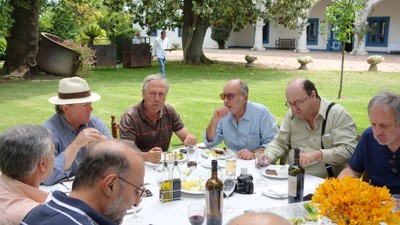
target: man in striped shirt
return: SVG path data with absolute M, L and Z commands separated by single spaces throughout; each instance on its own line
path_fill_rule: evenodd
M 68 197 L 64 192 L 56 191 L 53 192 L 50 201 L 43 205 L 35 207 L 24 219 L 21 224 L 49 225 L 54 224 L 72 225 L 76 224 L 91 225 L 97 224 L 106 225 L 120 224 L 127 210 L 141 202 L 141 198 L 147 193 L 143 186 L 144 180 L 144 166 L 142 158 L 138 155 L 137 151 L 131 147 L 132 145 L 120 140 L 103 140 L 89 147 L 88 151 L 78 168 L 75 179 L 72 186 L 72 190 Z

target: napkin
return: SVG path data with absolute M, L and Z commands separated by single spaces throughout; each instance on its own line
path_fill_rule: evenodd
M 288 194 L 288 190 L 287 186 L 269 186 L 263 190 L 263 193 L 267 193 L 269 195 L 273 195 L 280 196 L 278 195 L 287 196 Z

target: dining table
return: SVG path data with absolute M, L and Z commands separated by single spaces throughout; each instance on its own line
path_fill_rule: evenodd
M 234 192 L 228 199 L 229 207 L 233 208 L 233 212 L 223 212 L 222 217 L 222 224 L 226 224 L 233 218 L 247 212 L 254 212 L 271 211 L 282 215 L 288 217 L 288 206 L 296 204 L 288 204 L 287 192 L 288 188 L 288 181 L 287 176 L 273 176 L 261 175 L 259 170 L 255 165 L 255 160 L 248 160 L 236 159 L 236 178 L 244 171 L 253 176 L 254 192 L 251 194 L 243 194 Z M 181 225 L 190 224 L 187 214 L 188 206 L 192 204 L 205 204 L 205 198 L 203 192 L 192 192 L 182 189 L 181 198 L 180 200 L 165 202 L 160 201 L 159 196 L 161 176 L 161 172 L 162 164 L 152 164 L 145 161 L 145 175 L 144 180 L 145 186 L 153 195 L 150 197 L 143 198 L 136 210 L 136 214 L 141 220 L 133 223 L 132 219 L 135 215 L 132 210 L 129 209 L 122 222 L 123 225 L 154 225 L 177 224 Z M 196 169 L 188 176 L 196 176 L 200 174 L 210 174 L 211 170 L 209 163 L 211 157 L 204 154 L 205 149 L 197 149 L 198 155 L 197 159 L 198 163 Z M 318 185 L 324 182 L 324 179 L 306 173 L 304 181 L 304 196 L 314 193 Z M 72 181 L 64 181 L 52 186 L 41 186 L 42 189 L 49 191 L 60 190 L 68 193 L 71 189 L 72 185 Z M 182 173 L 183 178 L 189 169 L 184 158 L 178 162 L 179 167 Z M 220 166 L 220 174 L 224 174 L 224 167 L 226 158 L 217 159 Z M 226 205 L 226 198 L 223 198 L 223 205 Z M 261 178 L 265 181 L 262 183 L 257 181 Z M 230 157 L 236 157 L 233 151 Z M 288 165 L 281 167 L 287 170 Z M 271 194 L 270 190 L 277 195 Z M 287 195 L 281 195 L 282 192 Z

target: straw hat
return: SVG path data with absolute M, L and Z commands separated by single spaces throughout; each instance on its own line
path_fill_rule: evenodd
M 93 102 L 100 100 L 101 96 L 95 93 L 91 93 L 88 85 L 86 81 L 79 77 L 72 77 L 70 78 L 65 78 L 60 80 L 58 90 L 58 96 L 51 97 L 48 101 L 53 104 L 59 105 L 74 104 L 82 103 Z

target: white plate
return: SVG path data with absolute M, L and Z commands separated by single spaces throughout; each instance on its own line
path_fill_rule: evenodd
M 202 162 L 201 165 L 206 168 L 211 168 L 211 162 L 207 160 L 206 160 Z M 224 168 L 226 165 L 225 161 L 219 160 L 218 161 L 218 167 Z
M 142 203 L 141 205 L 140 203 L 135 209 L 134 211 L 134 208 L 131 208 L 127 210 L 126 214 L 130 214 L 134 213 L 135 210 L 137 211 L 135 212 L 139 212 L 143 207 Z
M 233 156 L 233 152 L 232 151 L 228 149 L 226 153 L 217 157 L 213 157 L 216 159 L 224 159 L 231 158 Z M 208 158 L 209 156 L 209 154 L 211 150 L 209 149 L 204 149 L 201 154 L 203 157 Z M 218 150 L 224 150 L 221 148 L 212 148 Z
M 204 193 L 201 191 L 193 190 L 195 191 L 189 190 L 181 189 L 181 192 L 187 194 L 197 195 L 201 195 Z
M 262 172 L 263 176 L 265 176 L 271 178 L 287 179 L 288 177 L 288 165 L 270 165 L 264 168 L 263 168 Z M 267 174 L 266 171 L 268 169 L 275 170 L 277 173 L 277 175 Z
M 199 186 L 194 186 L 189 190 L 183 188 L 184 184 L 184 182 L 191 181 L 195 182 L 194 183 L 194 185 L 201 185 L 200 177 L 199 176 L 195 174 L 193 176 L 192 174 L 184 180 L 182 184 L 182 187 L 181 192 L 184 193 L 188 194 L 199 195 L 203 194 L 203 192 Z M 193 172 L 195 172 L 194 170 Z
M 270 186 L 272 187 L 267 187 L 267 188 L 262 190 L 262 193 L 267 196 L 272 198 L 276 198 L 280 199 L 287 198 L 288 196 L 287 189 L 285 192 L 282 188 L 282 186 Z

